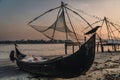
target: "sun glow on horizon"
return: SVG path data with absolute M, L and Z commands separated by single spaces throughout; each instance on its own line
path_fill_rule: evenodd
M 45 38 L 41 33 L 37 32 L 28 26 L 27 23 L 32 19 L 38 16 L 43 13 L 43 12 L 55 7 L 59 6 L 60 4 L 60 0 L 43 1 L 35 0 L 37 1 L 28 0 L 24 1 L 24 0 L 17 1 L 13 0 L 10 1 L 6 0 L 2 0 L 0 3 L 0 8 L 1 12 L 0 17 L 0 40 L 8 40 L 25 39 L 40 39 Z M 81 15 L 91 24 L 96 21 L 97 21 L 97 19 L 93 19 L 87 16 L 95 16 L 93 15 L 100 17 L 100 18 L 104 18 L 104 16 L 105 16 L 111 19 L 119 24 L 120 15 L 120 9 L 119 11 L 120 5 L 119 6 L 120 2 L 119 0 L 89 0 L 91 1 L 87 0 L 62 0 L 66 3 L 68 3 L 68 7 L 72 6 L 73 7 L 82 11 L 82 10 L 85 12 L 80 12 L 78 11 L 80 14 Z M 73 17 L 76 19 L 71 18 L 74 26 L 76 30 L 76 32 L 80 33 L 83 28 L 87 26 L 87 24 L 83 25 L 82 23 L 78 23 L 82 21 L 79 18 L 79 16 L 75 16 L 72 14 L 69 15 Z M 48 19 L 49 18 L 43 19 L 46 20 L 50 20 L 47 22 L 42 20 L 42 17 L 41 20 L 43 22 L 40 22 L 46 26 L 47 26 L 46 24 L 52 25 L 52 23 L 54 23 L 56 17 L 58 17 L 53 15 L 55 14 L 51 13 L 49 17 L 52 17 Z M 77 26 L 81 26 L 80 28 Z M 119 34 L 117 33 L 115 32 L 115 34 Z M 54 19 L 51 18 L 55 17 L 54 18 Z M 38 22 L 39 24 L 41 23 L 39 22 Z M 70 25 L 70 23 L 67 24 Z M 105 31 L 104 31 L 102 32 L 107 32 Z M 24 6 L 21 6 L 22 5 Z

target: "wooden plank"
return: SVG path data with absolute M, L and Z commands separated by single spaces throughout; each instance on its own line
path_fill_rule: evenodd
M 74 46 L 72 45 L 76 46 L 78 46 L 83 43 L 75 42 L 66 42 L 65 45 L 68 46 Z

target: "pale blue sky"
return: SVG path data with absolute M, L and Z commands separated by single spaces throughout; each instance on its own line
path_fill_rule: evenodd
M 0 40 L 10 40 L 27 39 L 40 39 L 44 37 L 39 33 L 37 32 L 28 26 L 27 23 L 28 22 L 32 19 L 49 9 L 54 8 L 60 5 L 61 1 L 61 0 L 0 0 Z M 63 1 L 75 7 L 75 8 L 84 10 L 86 12 L 91 14 L 96 15 L 102 18 L 105 16 L 106 16 L 114 20 L 119 22 L 120 20 L 120 0 L 62 0 Z

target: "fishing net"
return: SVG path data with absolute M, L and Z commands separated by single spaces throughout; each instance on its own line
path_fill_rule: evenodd
M 90 26 L 88 22 L 84 20 L 84 18 L 79 15 L 74 11 L 68 8 L 64 5 L 64 6 L 63 8 L 63 4 L 61 7 L 50 10 L 46 12 L 45 13 L 44 15 L 36 17 L 36 18 L 32 20 L 34 21 L 31 21 L 29 25 L 36 30 L 42 33 L 43 35 L 52 40 L 67 40 L 75 42 L 79 42 L 84 40 L 84 37 L 83 36 L 85 32 L 83 32 L 84 28 Z M 90 28 L 89 29 L 90 31 Z

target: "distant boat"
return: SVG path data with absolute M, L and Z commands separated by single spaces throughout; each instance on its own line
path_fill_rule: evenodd
M 24 59 L 28 56 L 20 52 L 17 46 L 18 45 L 15 45 L 15 49 L 16 53 L 15 56 L 13 51 L 10 55 L 10 58 L 13 62 L 15 58 L 17 64 L 20 69 L 35 75 L 37 76 L 44 77 L 64 78 L 71 78 L 79 76 L 87 72 L 93 63 L 95 55 L 95 42 L 96 36 L 95 38 L 96 32 L 95 34 L 96 30 L 92 30 L 92 31 L 86 33 L 88 34 L 92 34 L 92 35 L 89 40 L 88 40 L 83 44 L 80 47 L 76 52 L 70 55 L 64 56 L 60 56 L 53 59 L 43 59 L 43 61 L 33 61 L 35 62 L 30 61 L 26 61 L 22 60 Z M 68 4 L 63 4 L 65 3 L 61 2 L 61 6 L 58 7 L 50 10 L 39 16 L 34 19 L 27 24 L 29 25 L 35 29 L 43 34 L 50 39 L 53 40 L 56 38 L 56 33 L 59 32 L 65 33 L 66 40 L 68 41 L 68 34 L 73 34 L 76 39 L 76 41 L 78 41 L 77 37 L 77 33 L 74 31 L 73 26 L 72 28 L 73 30 L 70 30 L 67 26 L 65 20 L 65 15 L 66 9 L 68 9 L 75 13 L 75 14 L 80 15 L 67 7 L 65 6 Z M 57 8 L 60 8 L 56 21 L 49 27 L 43 30 L 38 30 L 38 29 L 33 26 L 35 25 L 30 25 L 30 24 L 41 16 Z M 51 31 L 52 30 L 51 34 L 46 34 L 47 31 Z M 59 21 L 61 22 L 63 23 L 59 23 Z M 69 20 L 69 15 L 68 18 Z

